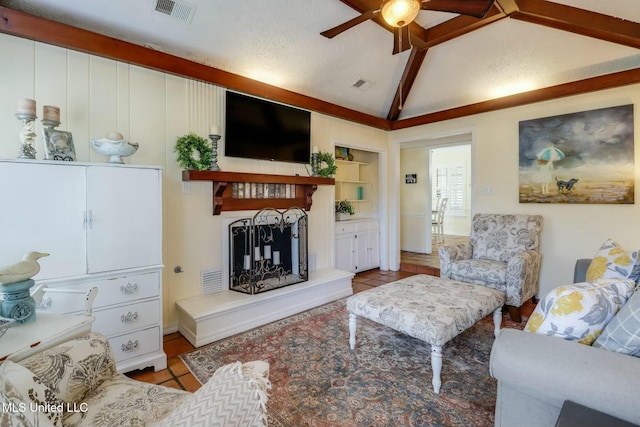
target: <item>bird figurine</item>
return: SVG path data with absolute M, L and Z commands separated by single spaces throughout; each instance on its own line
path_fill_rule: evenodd
M 95 150 L 102 154 L 110 156 L 110 163 L 114 163 L 123 164 L 124 162 L 121 157 L 125 157 L 130 156 L 136 152 L 139 147 L 139 143 L 132 143 L 125 140 L 122 134 L 117 132 L 115 132 L 108 135 L 109 137 L 91 141 Z
M 50 255 L 48 253 L 44 253 L 32 251 L 24 255 L 23 260 L 12 265 L 0 268 L 0 285 L 5 285 L 24 281 L 36 275 L 40 270 L 40 266 L 37 261 L 39 259 Z

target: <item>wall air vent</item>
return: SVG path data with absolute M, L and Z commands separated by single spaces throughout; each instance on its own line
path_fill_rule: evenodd
M 220 292 L 223 290 L 222 279 L 222 270 L 202 270 L 201 280 L 202 284 L 202 295 L 209 294 Z
M 168 15 L 186 22 L 190 23 L 196 10 L 196 7 L 181 1 L 180 2 L 171 0 L 155 0 L 155 11 Z

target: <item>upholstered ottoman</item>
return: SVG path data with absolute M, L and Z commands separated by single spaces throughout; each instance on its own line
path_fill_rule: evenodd
M 431 363 L 433 374 L 432 382 L 435 393 L 439 393 L 441 384 L 442 346 L 492 312 L 496 336 L 499 332 L 501 323 L 501 312 L 505 299 L 504 293 L 484 286 L 454 281 L 426 275 L 416 275 L 355 294 L 347 299 L 347 308 L 349 312 L 350 347 L 355 349 L 357 317 L 358 315 L 429 343 L 432 349 Z

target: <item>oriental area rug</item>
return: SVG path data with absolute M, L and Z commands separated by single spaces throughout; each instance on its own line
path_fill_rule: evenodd
M 325 305 L 216 342 L 180 356 L 198 380 L 204 384 L 220 366 L 238 361 L 265 360 L 270 364 L 270 378 L 273 388 L 269 393 L 268 418 L 270 427 L 333 426 L 339 427 L 356 426 L 493 426 L 497 383 L 489 374 L 489 360 L 493 337 L 493 324 L 491 315 L 443 346 L 442 388 L 439 395 L 434 394 L 431 384 L 430 345 L 363 318 L 358 319 L 357 345 L 355 351 L 349 348 L 348 316 L 345 298 Z M 523 329 L 524 325 L 511 322 L 507 316 L 503 316 L 503 327 Z

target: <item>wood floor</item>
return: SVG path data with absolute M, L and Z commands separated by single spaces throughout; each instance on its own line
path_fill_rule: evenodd
M 149 383 L 157 384 L 193 392 L 199 388 L 200 384 L 190 372 L 186 366 L 178 356 L 183 353 L 191 351 L 195 349 L 180 333 L 175 333 L 164 336 L 164 350 L 167 355 L 168 361 L 168 368 L 154 373 L 153 368 L 133 371 L 125 374 L 131 378 Z M 416 274 L 404 271 L 380 271 L 378 268 L 355 275 L 352 283 L 355 293 L 404 278 Z
M 163 341 L 163 347 L 167 357 L 168 366 L 167 369 L 156 372 L 151 367 L 143 370 L 136 370 L 125 374 L 129 377 L 144 382 L 161 385 L 193 392 L 200 388 L 201 384 L 196 379 L 178 356 L 183 353 L 191 351 L 195 349 L 180 333 L 174 333 L 173 334 L 165 335 Z
M 440 266 L 438 254 L 438 248 L 443 244 L 448 245 L 465 243 L 469 240 L 468 236 L 464 236 L 444 235 L 444 243 L 432 240 L 432 254 L 424 254 L 412 252 L 401 251 L 401 259 L 400 270 L 421 274 L 430 274 L 439 276 L 439 270 Z
M 157 384 L 193 392 L 197 390 L 201 385 L 190 372 L 178 356 L 195 349 L 180 333 L 175 333 L 164 336 L 164 350 L 168 358 L 168 368 L 157 372 L 150 368 L 130 372 L 126 374 L 131 378 L 149 383 Z M 434 254 L 417 254 L 409 252 L 401 252 L 401 271 L 383 271 L 375 269 L 356 274 L 352 282 L 354 293 L 362 291 L 417 274 L 427 274 L 439 276 L 439 262 L 437 258 L 437 245 L 434 245 Z M 445 235 L 445 244 L 462 243 L 468 238 Z M 522 308 L 522 314 L 526 320 L 535 307 L 531 302 L 527 302 Z

